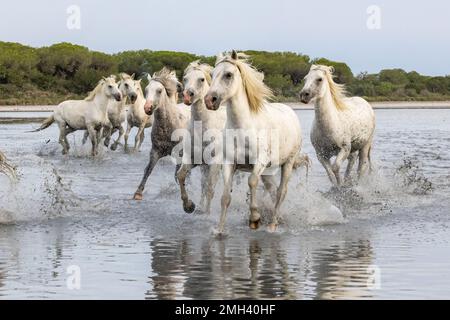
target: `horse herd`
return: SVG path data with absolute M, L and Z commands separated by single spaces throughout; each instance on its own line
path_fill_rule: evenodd
M 223 235 L 232 190 L 234 173 L 238 170 L 249 172 L 249 227 L 257 230 L 261 219 L 256 196 L 258 184 L 262 182 L 265 190 L 275 203 L 268 231 L 275 231 L 279 222 L 280 208 L 286 196 L 288 182 L 293 171 L 300 166 L 309 166 L 309 158 L 301 152 L 302 144 L 302 133 L 299 119 L 291 107 L 280 103 L 269 103 L 273 92 L 264 84 L 264 75 L 252 66 L 247 55 L 234 51 L 218 55 L 214 68 L 196 61 L 189 64 L 180 82 L 177 78 L 176 73 L 165 68 L 148 77 L 148 84 L 143 93 L 140 81 L 122 72 L 118 84 L 114 76 L 101 79 L 97 86 L 83 101 L 63 101 L 36 131 L 41 131 L 56 122 L 60 130 L 59 141 L 65 154 L 69 152 L 68 134 L 77 130 L 85 130 L 84 141 L 89 138 L 92 144 L 92 156 L 97 155 L 99 146 L 104 138 L 104 144 L 115 151 L 124 135 L 124 148 L 128 150 L 128 137 L 132 127 L 138 127 L 133 151 L 138 151 L 144 139 L 145 128 L 150 127 L 152 144 L 149 161 L 145 169 L 143 177 L 134 195 L 134 200 L 142 200 L 146 182 L 159 159 L 175 154 L 180 156 L 175 175 L 179 184 L 184 211 L 189 213 L 196 210 L 186 188 L 186 178 L 191 169 L 197 166 L 201 166 L 202 178 L 201 204 L 197 211 L 209 213 L 216 183 L 222 171 L 224 186 L 221 201 L 221 212 L 217 233 Z M 359 97 L 346 97 L 343 86 L 333 81 L 333 68 L 321 65 L 312 65 L 299 95 L 303 103 L 314 102 L 315 117 L 311 132 L 311 141 L 318 157 L 333 185 L 340 186 L 351 181 L 352 168 L 359 157 L 358 177 L 364 176 L 371 167 L 370 156 L 375 126 L 375 117 L 371 105 Z M 343 180 L 340 173 L 341 166 L 345 160 L 349 160 Z M 110 146 L 112 136 L 117 130 L 119 136 Z M 179 93 L 183 98 L 183 103 L 178 104 Z M 127 126 L 126 132 L 122 125 L 126 120 Z M 277 187 L 275 179 L 278 175 L 280 179 Z M 128 99 L 130 104 L 126 112 Z

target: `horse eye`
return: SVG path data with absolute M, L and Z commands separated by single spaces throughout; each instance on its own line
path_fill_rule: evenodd
M 203 82 L 205 81 L 205 78 L 201 78 L 200 81 Z
M 110 85 L 107 87 L 111 89 L 112 87 L 112 85 Z
M 232 73 L 231 72 L 227 72 L 225 75 L 226 78 L 229 79 L 232 77 Z
M 322 82 L 323 79 L 322 78 L 318 78 L 317 80 L 318 82 Z
M 158 94 L 161 94 L 162 92 L 161 88 L 160 90 L 159 88 L 157 91 Z

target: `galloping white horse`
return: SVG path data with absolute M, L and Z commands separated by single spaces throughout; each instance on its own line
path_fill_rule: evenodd
M 266 173 L 268 168 L 281 166 L 281 180 L 277 191 L 275 209 L 268 229 L 273 232 L 277 227 L 280 214 L 280 207 L 286 195 L 288 181 L 296 164 L 304 161 L 300 154 L 302 142 L 302 135 L 299 121 L 294 111 L 289 107 L 283 104 L 273 103 L 267 103 L 266 99 L 272 97 L 272 92 L 263 82 L 263 75 L 256 70 L 248 63 L 246 55 L 234 52 L 225 56 L 219 55 L 213 73 L 211 86 L 205 98 L 207 108 L 211 110 L 217 110 L 222 103 L 227 106 L 227 119 L 224 139 L 225 157 L 223 166 L 224 190 L 221 202 L 222 210 L 217 232 L 221 234 L 224 230 L 227 212 L 231 199 L 232 178 L 236 170 L 251 171 L 248 181 L 250 192 L 250 228 L 255 229 L 259 227 L 260 217 L 256 199 L 257 185 L 260 178 L 269 183 L 266 187 L 270 189 L 271 180 L 267 179 Z M 233 140 L 227 140 L 231 130 L 233 134 Z M 245 143 L 235 145 L 236 139 Z
M 122 125 L 125 120 L 125 110 L 127 99 L 128 98 L 131 103 L 134 104 L 138 96 L 138 91 L 140 88 L 140 80 L 136 81 L 134 79 L 134 73 L 131 76 L 125 73 L 120 74 L 119 90 L 121 91 L 123 99 L 119 102 L 115 101 L 111 101 L 108 106 L 108 118 L 111 124 L 111 126 L 107 130 L 105 137 L 105 146 L 108 146 L 112 135 L 117 131 L 119 131 L 119 134 L 117 138 L 111 146 L 111 150 L 116 150 L 119 143 L 121 139 L 125 132 L 123 125 Z
M 181 197 L 183 201 L 183 207 L 186 212 L 192 212 L 195 207 L 194 203 L 189 199 L 185 186 L 185 180 L 187 175 L 192 168 L 200 164 L 202 165 L 202 185 L 201 210 L 209 214 L 210 212 L 211 201 L 214 195 L 214 189 L 220 173 L 221 164 L 205 163 L 203 156 L 204 149 L 210 147 L 211 142 L 203 139 L 208 133 L 218 132 L 221 136 L 226 122 L 226 108 L 221 106 L 220 111 L 212 111 L 207 109 L 204 100 L 204 98 L 209 89 L 212 67 L 206 64 L 200 64 L 199 61 L 193 61 L 186 69 L 184 73 L 183 82 L 184 89 L 183 94 L 183 101 L 185 105 L 191 106 L 191 121 L 190 125 L 191 145 L 190 152 L 183 151 L 183 163 L 177 174 L 181 192 Z M 201 139 L 202 143 L 199 151 L 194 144 L 195 139 Z M 201 157 L 199 163 L 195 162 L 199 155 Z M 213 143 L 219 139 L 215 139 Z
M 145 128 L 150 128 L 153 124 L 153 116 L 150 116 L 145 113 L 144 106 L 146 101 L 143 93 L 141 87 L 140 80 L 134 82 L 137 96 L 132 106 L 128 109 L 127 116 L 127 127 L 126 132 L 124 137 L 125 143 L 124 147 L 126 152 L 128 149 L 128 138 L 132 128 L 134 127 L 138 127 L 138 131 L 135 137 L 134 153 L 139 150 L 144 140 L 144 132 Z
M 59 142 L 63 148 L 62 154 L 67 154 L 70 148 L 67 138 L 68 134 L 78 130 L 88 130 L 92 145 L 92 155 L 95 156 L 98 152 L 97 148 L 102 137 L 103 129 L 108 123 L 107 111 L 108 101 L 113 98 L 117 101 L 121 101 L 122 96 L 119 90 L 114 76 L 102 79 L 91 93 L 83 100 L 70 100 L 62 102 L 55 110 L 53 115 L 46 119 L 40 127 L 32 132 L 40 131 L 49 127 L 53 122 L 57 122 L 60 130 Z
M 134 200 L 142 200 L 146 182 L 158 160 L 163 157 L 171 155 L 173 149 L 180 141 L 172 141 L 172 135 L 175 130 L 188 128 L 190 116 L 190 110 L 184 105 L 177 105 L 178 91 L 182 86 L 178 81 L 174 71 L 170 72 L 168 69 L 164 68 L 162 70 L 154 74 L 153 77 L 148 76 L 149 83 L 145 90 L 146 102 L 144 108 L 146 114 L 150 115 L 154 114 L 154 121 L 151 133 L 152 147 L 149 162 L 145 169 L 143 178 L 134 196 Z
M 111 150 L 116 150 L 119 143 L 125 131 L 122 124 L 125 120 L 125 109 L 127 102 L 128 97 L 133 104 L 137 97 L 137 85 L 134 79 L 134 74 L 131 76 L 125 73 L 120 73 L 120 80 L 118 84 L 119 91 L 121 92 L 122 97 L 122 101 L 114 101 L 116 100 L 109 101 L 107 109 L 108 118 L 109 122 L 104 128 L 103 137 L 105 138 L 104 143 L 105 147 L 109 147 L 112 135 L 117 131 L 119 131 L 118 137 L 111 146 Z M 89 135 L 89 134 L 86 130 L 83 140 L 83 144 L 85 143 Z
M 318 159 L 324 167 L 333 185 L 341 185 L 340 168 L 343 162 L 348 159 L 348 164 L 344 180 L 350 179 L 352 168 L 359 154 L 358 174 L 360 178 L 365 173 L 370 165 L 370 156 L 375 126 L 375 116 L 371 104 L 359 97 L 346 97 L 343 85 L 333 82 L 333 68 L 321 65 L 313 65 L 305 79 L 305 84 L 300 93 L 301 102 L 308 103 L 314 99 L 315 109 L 315 117 L 311 133 L 311 141 L 316 151 Z M 330 160 L 333 156 L 336 156 L 333 166 Z

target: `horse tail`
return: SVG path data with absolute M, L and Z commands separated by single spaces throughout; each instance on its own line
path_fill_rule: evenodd
M 312 162 L 308 155 L 307 154 L 299 153 L 296 157 L 296 158 L 294 162 L 293 169 L 295 170 L 301 167 L 305 167 L 306 169 L 306 181 L 308 181 L 310 168 L 312 167 Z
M 53 115 L 44 120 L 44 121 L 41 126 L 37 129 L 30 131 L 27 132 L 38 132 L 43 130 L 47 128 L 52 125 L 55 121 L 54 115 Z

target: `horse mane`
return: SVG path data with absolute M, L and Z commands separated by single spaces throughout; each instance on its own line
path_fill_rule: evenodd
M 154 73 L 150 81 L 156 81 L 161 83 L 164 87 L 168 96 L 171 97 L 175 94 L 177 93 L 177 87 L 178 81 L 176 77 L 168 68 L 164 67 L 159 71 Z
M 112 75 L 107 78 L 103 78 L 99 81 L 97 85 L 88 95 L 84 100 L 87 101 L 93 101 L 93 100 L 98 92 L 100 91 L 103 85 L 106 81 L 106 80 L 111 79 L 116 80 L 116 76 Z
M 91 91 L 90 91 L 88 95 L 84 100 L 87 101 L 93 101 L 93 100 L 97 94 L 101 89 L 106 80 L 102 79 L 98 82 L 98 83 L 96 87 Z
M 244 88 L 248 99 L 250 110 L 255 113 L 260 111 L 265 102 L 273 98 L 273 91 L 263 82 L 264 78 L 264 74 L 251 65 L 249 60 L 249 56 L 243 53 L 238 53 L 234 52 L 224 55 L 220 55 L 217 57 L 216 66 L 223 62 L 228 62 L 236 65 L 241 75 Z
M 185 75 L 191 71 L 194 70 L 202 71 L 208 84 L 209 85 L 210 85 L 212 80 L 211 75 L 211 73 L 213 69 L 210 65 L 204 63 L 200 63 L 200 60 L 196 60 L 196 61 L 191 62 L 187 67 L 184 72 L 184 76 Z
M 334 69 L 332 66 L 316 65 L 312 65 L 311 70 L 320 70 L 324 72 L 328 83 L 333 101 L 335 105 L 338 110 L 345 110 L 347 107 L 344 101 L 346 97 L 346 90 L 344 85 L 336 83 L 333 78 Z

